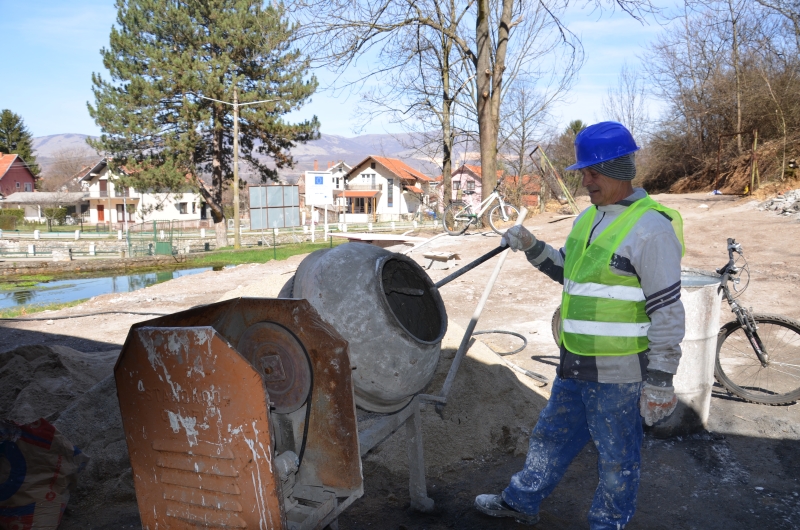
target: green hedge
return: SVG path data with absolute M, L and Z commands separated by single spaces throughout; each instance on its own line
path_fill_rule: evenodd
M 17 217 L 15 216 L 0 215 L 0 230 L 16 230 L 16 228 L 18 221 Z
M 24 219 L 25 210 L 20 208 L 4 208 L 0 210 L 0 216 L 8 217 L 12 217 L 16 218 L 21 223 Z

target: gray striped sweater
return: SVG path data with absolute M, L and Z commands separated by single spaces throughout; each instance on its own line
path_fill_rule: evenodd
M 650 210 L 642 216 L 611 258 L 610 269 L 612 273 L 627 276 L 637 276 L 646 298 L 646 311 L 652 323 L 648 331 L 649 349 L 636 355 L 616 356 L 583 356 L 574 354 L 561 347 L 558 373 L 559 377 L 610 383 L 627 383 L 645 380 L 647 369 L 676 374 L 681 354 L 680 344 L 684 336 L 684 310 L 680 297 L 680 271 L 681 247 L 668 218 L 662 213 Z M 541 240 L 525 253 L 528 261 L 537 268 L 563 285 L 565 248 L 558 250 Z M 643 189 L 635 188 L 634 193 L 617 204 L 598 207 L 590 237 L 590 243 L 629 205 L 647 195 Z M 575 222 L 590 210 L 587 209 L 579 215 Z

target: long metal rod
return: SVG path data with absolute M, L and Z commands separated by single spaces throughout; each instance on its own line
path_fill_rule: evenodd
M 505 248 L 501 253 L 500 257 L 474 312 L 460 344 L 439 395 L 445 401 L 436 404 L 437 411 L 441 411 L 446 403 L 446 399 L 451 388 L 461 363 L 468 349 L 469 344 L 478 321 L 482 313 L 483 309 L 502 268 L 510 250 L 509 248 Z M 528 210 L 523 207 L 515 225 L 521 225 L 527 215 Z
M 506 250 L 506 247 L 498 247 L 483 255 L 459 269 L 459 270 L 449 275 L 438 282 L 434 283 L 435 287 L 439 288 L 452 281 L 490 259 Z

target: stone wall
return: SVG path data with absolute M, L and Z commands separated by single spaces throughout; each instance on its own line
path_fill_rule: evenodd
M 30 260 L 16 261 L 10 260 L 0 261 L 0 277 L 23 275 L 52 274 L 59 274 L 80 272 L 123 271 L 129 269 L 139 269 L 149 267 L 160 267 L 185 262 L 185 256 L 157 256 L 136 258 L 59 261 L 46 261 Z

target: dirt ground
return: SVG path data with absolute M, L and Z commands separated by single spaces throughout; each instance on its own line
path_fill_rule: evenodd
M 629 529 L 703 529 L 800 528 L 800 405 L 770 407 L 746 403 L 715 387 L 708 432 L 664 440 L 645 436 L 642 479 L 637 511 Z M 800 219 L 757 210 L 755 202 L 735 197 L 688 194 L 655 196 L 656 200 L 680 211 L 684 218 L 686 249 L 683 266 L 712 270 L 727 262 L 726 238 L 732 237 L 742 244 L 753 277 L 742 303 L 760 313 L 776 313 L 800 320 Z M 500 491 L 525 460 L 514 440 L 498 439 L 479 454 L 445 467 L 429 460 L 428 491 L 436 503 L 435 513 L 423 515 L 409 511 L 407 475 L 373 456 L 364 460 L 365 494 L 338 519 L 342 529 L 444 529 L 513 528 L 516 524 L 479 515 L 471 507 L 476 494 Z M 530 266 L 520 252 L 509 256 L 477 328 L 521 332 L 529 341 L 526 349 L 505 359 L 552 379 L 559 356 L 550 332 L 550 319 L 560 300 L 560 287 Z M 45 318 L 117 310 L 169 313 L 216 301 L 229 292 L 250 296 L 266 296 L 290 276 L 303 256 L 296 256 L 286 261 L 243 266 L 181 278 L 131 293 L 100 296 L 79 306 L 39 316 Z M 74 319 L 0 323 L 0 352 L 25 344 L 63 345 L 85 352 L 101 352 L 120 347 L 132 323 L 151 318 L 143 315 L 108 314 Z M 537 529 L 583 528 L 597 478 L 596 455 L 590 443 L 574 462 L 560 485 L 543 504 L 543 518 Z M 490 261 L 441 289 L 450 321 L 465 328 L 496 262 Z M 104 507 L 101 513 L 80 513 L 80 507 L 69 507 L 63 528 L 137 528 L 139 519 L 134 501 Z M 424 250 L 457 251 L 463 265 L 499 244 L 497 235 L 473 229 L 461 237 L 443 236 L 410 255 L 422 263 Z M 542 214 L 524 223 L 540 238 L 558 247 L 565 241 L 573 220 L 556 214 Z M 500 351 L 517 347 L 516 339 L 485 335 L 485 343 Z M 449 274 L 452 270 L 429 270 L 434 282 Z M 546 398 L 532 394 L 525 399 L 541 405 Z M 722 311 L 722 323 L 731 319 L 727 305 Z M 425 439 L 426 445 L 441 442 Z

